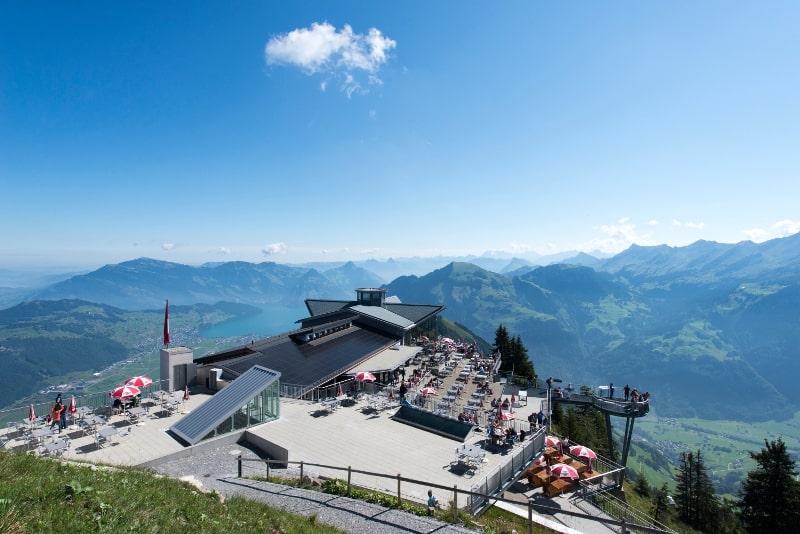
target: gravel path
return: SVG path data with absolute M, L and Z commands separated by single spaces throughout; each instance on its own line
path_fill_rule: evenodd
M 153 470 L 168 476 L 189 481 L 209 491 L 215 491 L 227 497 L 236 495 L 307 517 L 315 514 L 318 521 L 354 534 L 391 533 L 450 533 L 475 534 L 474 530 L 361 501 L 315 491 L 237 477 L 237 457 L 240 453 L 243 458 L 258 458 L 257 453 L 240 444 L 233 446 L 227 446 L 192 457 L 160 464 Z M 287 476 L 298 476 L 299 472 L 286 469 Z

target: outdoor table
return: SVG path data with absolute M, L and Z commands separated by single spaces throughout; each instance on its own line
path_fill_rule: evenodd
M 42 428 L 34 429 L 31 433 L 33 445 L 39 445 L 43 443 L 45 438 L 54 436 L 53 435 L 52 429 L 48 427 L 44 427 Z
M 133 422 L 138 422 L 139 418 L 143 416 L 147 413 L 145 409 L 141 407 L 133 407 L 127 411 L 129 419 Z
M 479 398 L 472 398 L 468 400 L 468 406 L 478 406 L 481 404 L 482 400 Z
M 481 399 L 481 400 L 485 399 L 486 395 L 484 392 L 483 392 L 476 391 L 472 393 L 472 397 L 474 398 Z
M 42 438 L 50 436 L 52 436 L 53 433 L 51 428 L 49 427 L 41 427 L 43 428 L 39 428 L 32 431 L 32 436 L 36 438 Z
M 454 402 L 456 397 L 453 395 L 447 394 L 449 395 L 444 396 L 443 399 L 449 402 Z
M 98 447 L 102 447 L 103 443 L 109 443 L 111 437 L 117 434 L 117 428 L 109 425 L 108 427 L 104 427 L 98 430 L 96 434 L 96 442 Z
M 82 418 L 92 413 L 93 410 L 87 406 L 82 406 L 77 409 L 76 416 L 77 414 L 78 418 Z
M 475 405 L 468 405 L 462 409 L 466 412 L 477 413 L 480 409 L 480 407 Z
M 337 409 L 339 405 L 339 400 L 336 398 L 326 398 L 321 401 L 321 405 L 327 410 L 331 412 Z
M 45 453 L 49 455 L 53 454 L 58 455 L 63 454 L 63 452 L 67 450 L 69 446 L 69 442 L 66 440 L 60 440 L 45 445 Z

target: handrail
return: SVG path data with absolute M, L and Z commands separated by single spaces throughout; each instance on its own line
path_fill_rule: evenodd
M 260 459 L 262 458 L 243 458 L 240 454 L 237 458 L 237 474 L 238 478 L 243 478 L 243 467 L 245 463 L 267 464 L 266 477 L 270 479 L 270 464 L 277 464 L 281 466 L 295 464 L 300 466 L 299 480 L 304 480 L 305 467 L 315 467 L 337 471 L 343 471 L 347 473 L 347 490 L 346 495 L 350 495 L 353 484 L 351 475 L 356 474 L 379 478 L 390 479 L 397 482 L 397 507 L 399 508 L 403 500 L 401 485 L 403 483 L 450 492 L 453 496 L 451 505 L 454 521 L 458 522 L 458 496 L 463 495 L 467 497 L 467 503 L 476 500 L 507 503 L 519 506 L 520 502 L 505 497 L 474 491 L 474 486 L 468 490 L 460 489 L 455 484 L 451 487 L 427 481 L 404 477 L 400 474 L 395 475 L 345 467 L 299 461 Z M 545 513 L 562 513 L 614 527 L 624 526 L 630 529 L 656 534 L 675 534 L 672 530 L 655 528 L 649 525 L 641 525 L 630 522 L 626 519 L 619 520 L 612 517 L 606 518 L 595 515 L 563 510 L 540 505 L 529 499 L 527 505 L 528 532 L 532 532 L 533 526 L 533 509 L 539 510 Z M 421 497 L 418 501 L 424 507 L 425 503 Z
M 595 395 L 577 394 L 573 393 L 566 396 L 560 397 L 552 395 L 553 402 L 560 402 L 584 405 L 590 405 L 603 411 L 625 416 L 638 417 L 646 415 L 649 411 L 649 401 L 639 402 L 627 401 L 620 399 L 611 399 L 599 397 Z

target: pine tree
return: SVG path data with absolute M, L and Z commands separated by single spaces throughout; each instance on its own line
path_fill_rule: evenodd
M 533 365 L 528 356 L 528 352 L 523 344 L 520 335 L 512 338 L 505 327 L 501 324 L 496 331 L 494 344 L 495 350 L 499 351 L 502 359 L 501 371 L 511 371 L 516 376 L 521 376 L 526 379 L 535 377 L 535 373 Z
M 719 506 L 714 487 L 703 461 L 701 453 L 698 449 L 696 454 L 691 452 L 681 453 L 675 498 L 679 518 L 692 527 L 705 532 L 713 532 L 716 528 L 719 512 Z
M 655 493 L 653 497 L 653 507 L 652 512 L 654 520 L 660 521 L 668 509 L 668 486 L 665 482 Z
M 756 533 L 767 532 L 773 533 L 782 532 L 795 532 L 800 526 L 800 483 L 796 479 L 797 471 L 795 463 L 788 454 L 785 443 L 780 438 L 776 441 L 765 441 L 765 448 L 758 453 L 749 453 L 758 464 L 755 470 L 749 472 L 741 487 L 739 504 L 741 521 L 748 532 Z
M 650 497 L 651 493 L 651 489 L 648 481 L 642 470 L 637 474 L 636 483 L 635 481 L 634 490 L 640 495 L 644 497 Z

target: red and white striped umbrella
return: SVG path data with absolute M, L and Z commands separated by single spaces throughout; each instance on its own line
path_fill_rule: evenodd
M 184 401 L 188 401 L 190 398 L 189 390 L 188 387 L 188 383 L 185 387 L 185 389 L 183 399 Z
M 134 397 L 140 394 L 140 390 L 137 386 L 125 385 L 118 388 L 111 392 L 111 397 L 119 399 L 125 399 Z
M 77 408 L 75 399 L 74 394 L 71 398 L 68 408 L 68 413 L 73 414 L 77 413 Z
M 560 445 L 561 441 L 557 436 L 549 435 L 545 437 L 545 445 L 549 447 L 556 447 Z
M 507 421 L 515 419 L 515 415 L 511 412 L 503 411 L 502 408 L 498 408 L 498 409 L 495 416 L 497 420 L 503 421 Z
M 29 416 L 29 421 L 34 421 L 37 419 L 34 408 L 33 404 L 30 405 Z
M 420 392 L 424 395 L 434 395 L 437 393 L 436 392 L 435 388 L 431 387 L 425 387 L 420 390 Z
M 376 378 L 372 373 L 364 371 L 363 371 L 356 374 L 355 379 L 356 381 L 365 382 L 373 382 L 377 379 Z
M 337 396 L 340 397 L 344 395 L 343 390 L 341 383 L 339 383 L 337 390 Z
M 575 479 L 579 478 L 579 474 L 576 469 L 569 465 L 561 463 L 552 466 L 550 470 L 551 475 L 563 479 Z
M 570 453 L 578 457 L 589 459 L 589 460 L 598 458 L 596 454 L 592 449 L 581 445 L 577 445 L 570 447 Z
M 152 383 L 152 379 L 146 376 L 136 376 L 128 379 L 125 383 L 125 385 L 130 385 L 135 386 L 139 388 L 150 386 Z
M 570 448 L 570 452 L 574 455 L 586 459 L 587 469 L 587 473 L 593 473 L 592 460 L 597 458 L 596 453 L 591 449 L 587 447 L 579 445 L 577 445 Z

